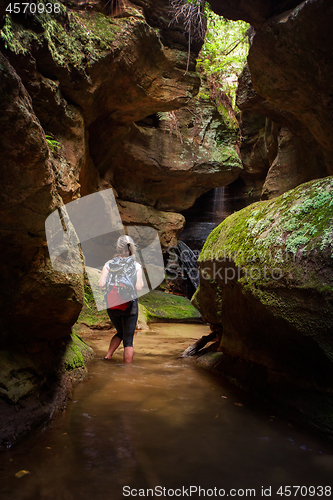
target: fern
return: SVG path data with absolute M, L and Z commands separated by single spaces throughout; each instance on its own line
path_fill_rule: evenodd
M 61 144 L 57 141 L 50 135 L 45 135 L 46 139 L 46 141 L 50 150 L 54 152 L 58 152 L 56 151 L 61 148 Z

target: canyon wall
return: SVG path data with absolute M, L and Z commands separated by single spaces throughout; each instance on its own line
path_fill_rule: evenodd
M 254 191 L 263 201 L 253 204 L 228 218 L 209 235 L 200 257 L 200 286 L 193 300 L 205 319 L 221 334 L 220 354 L 211 360 L 215 369 L 240 386 L 278 404 L 278 409 L 328 435 L 333 437 L 332 335 L 333 331 L 332 294 L 332 153 L 333 95 L 332 78 L 333 64 L 331 19 L 333 12 L 333 3 L 327 0 L 292 2 L 271 2 L 258 0 L 249 2 L 211 2 L 217 13 L 251 22 L 255 29 L 248 58 L 248 66 L 241 75 L 237 98 L 241 113 L 242 140 L 240 145 L 244 169 L 237 181 L 239 192 Z
M 241 152 L 244 170 L 235 186 L 235 192 L 243 196 L 250 192 L 255 198 L 270 199 L 309 180 L 332 175 L 332 84 L 331 44 L 332 38 L 329 20 L 332 13 L 332 4 L 326 0 L 315 1 L 291 1 L 271 2 L 263 0 L 256 0 L 249 2 L 212 2 L 212 6 L 217 13 L 233 19 L 242 19 L 251 23 L 254 29 L 251 35 L 251 45 L 248 58 L 248 66 L 241 75 L 237 95 L 237 103 L 241 111 Z

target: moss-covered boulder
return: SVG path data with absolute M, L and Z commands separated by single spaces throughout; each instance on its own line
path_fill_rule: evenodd
M 140 305 L 145 306 L 147 322 L 170 321 L 177 321 L 182 322 L 191 321 L 200 321 L 200 314 L 187 298 L 180 296 L 169 294 L 159 290 L 154 290 L 139 299 Z
M 263 390 L 266 395 L 279 394 L 279 400 L 288 399 L 286 388 L 295 388 L 289 404 L 298 406 L 298 410 L 308 413 L 312 403 L 307 400 L 307 409 L 302 410 L 306 397 L 299 401 L 300 391 L 314 391 L 330 401 L 333 385 L 333 177 L 307 183 L 273 200 L 256 203 L 230 216 L 210 234 L 200 256 L 200 286 L 192 301 L 200 310 L 204 319 L 223 329 L 220 348 L 228 362 L 223 370 L 244 387 Z

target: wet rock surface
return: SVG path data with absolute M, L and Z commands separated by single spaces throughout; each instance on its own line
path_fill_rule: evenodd
M 52 419 L 55 414 L 64 409 L 76 383 L 83 380 L 87 375 L 86 363 L 94 357 L 93 352 L 90 347 L 75 334 L 51 343 L 44 339 L 31 339 L 24 344 L 17 344 L 15 352 L 8 349 L 0 349 L 1 368 L 0 375 L 0 411 L 1 415 L 0 450 L 11 447 L 14 443 L 32 430 Z

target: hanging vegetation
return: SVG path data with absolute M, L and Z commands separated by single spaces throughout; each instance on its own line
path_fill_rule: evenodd
M 245 64 L 249 48 L 249 37 L 251 30 L 250 25 L 243 21 L 231 21 L 217 15 L 206 7 L 205 15 L 207 20 L 207 27 L 204 44 L 199 55 L 197 62 L 197 68 L 206 78 L 210 91 L 210 95 L 215 101 L 219 108 L 224 107 L 232 114 L 235 107 L 235 94 L 237 86 L 237 80 Z

